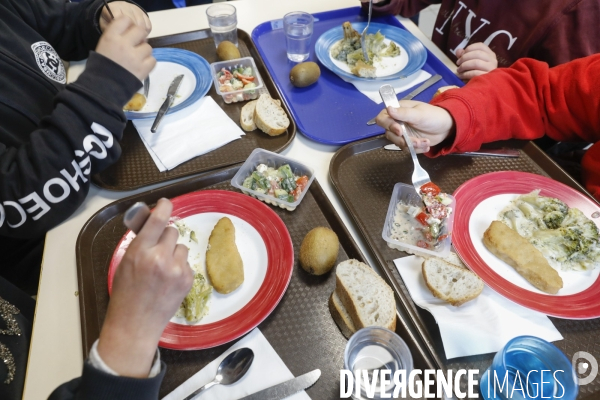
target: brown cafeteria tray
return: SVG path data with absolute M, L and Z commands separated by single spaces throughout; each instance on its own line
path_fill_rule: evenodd
M 479 369 L 482 374 L 491 364 L 494 353 L 446 360 L 439 330 L 432 315 L 414 304 L 392 260 L 409 255 L 388 247 L 382 236 L 382 231 L 394 185 L 399 182 L 410 184 L 413 166 L 409 152 L 384 150 L 382 146 L 391 143 L 381 136 L 346 145 L 337 151 L 330 164 L 330 174 L 333 184 L 388 281 L 400 298 L 405 310 L 411 317 L 431 356 L 435 361 L 436 367 L 444 370 Z M 588 195 L 584 188 L 569 176 L 532 142 L 513 141 L 506 143 L 520 151 L 520 158 L 482 157 L 451 155 L 433 159 L 419 155 L 421 165 L 429 174 L 432 180 L 446 192 L 452 193 L 464 182 L 476 176 L 490 172 L 506 170 L 522 171 L 548 176 Z M 600 361 L 600 319 L 586 320 L 571 320 L 550 318 L 565 339 L 554 343 L 571 359 L 577 351 L 586 351 Z M 600 377 L 580 389 L 579 399 L 594 393 L 600 398 Z
M 335 286 L 335 275 L 331 273 L 321 276 L 312 276 L 300 268 L 296 258 L 290 285 L 281 301 L 269 317 L 260 324 L 259 328 L 295 376 L 317 368 L 321 369 L 322 375 L 318 382 L 307 391 L 314 400 L 339 398 L 339 380 L 346 340 L 333 321 L 328 309 L 328 299 Z M 122 222 L 123 212 L 136 201 L 143 201 L 153 206 L 160 197 L 170 198 L 202 189 L 219 189 L 237 191 L 229 183 L 240 166 L 236 166 L 205 174 L 116 201 L 97 212 L 83 227 L 76 244 L 76 253 L 83 351 L 85 358 L 98 335 L 108 304 L 107 280 L 108 268 L 114 250 L 126 230 Z M 272 207 L 285 223 L 293 241 L 294 253 L 298 254 L 300 243 L 311 228 L 319 226 L 329 227 L 336 232 L 341 244 L 337 262 L 352 258 L 364 261 L 364 257 L 315 179 L 298 208 L 292 212 Z M 167 363 L 168 369 L 160 391 L 160 398 L 167 394 L 230 347 L 234 341 L 215 348 L 195 351 L 180 351 L 161 349 L 161 359 Z M 415 368 L 432 368 L 433 362 L 405 325 L 405 320 L 399 319 L 396 331 L 409 344 L 414 360 Z
M 284 134 L 272 137 L 258 130 L 247 132 L 245 136 L 209 153 L 194 158 L 168 171 L 160 173 L 130 120 L 127 124 L 121 141 L 122 153 L 117 162 L 93 177 L 93 183 L 108 190 L 125 191 L 225 167 L 243 162 L 255 148 L 261 148 L 275 152 L 283 151 L 291 142 L 296 135 L 296 123 L 290 118 L 290 125 Z M 199 54 L 210 63 L 218 61 L 213 39 L 209 35 L 209 29 L 149 39 L 149 43 L 154 47 L 171 47 L 184 49 Z M 281 99 L 280 94 L 249 35 L 245 31 L 238 29 L 238 47 L 242 57 L 252 56 L 266 87 L 272 98 Z M 208 93 L 226 113 L 229 117 L 239 125 L 241 108 L 248 102 L 241 102 L 226 104 L 212 85 Z M 291 115 L 286 106 L 282 104 L 288 115 Z M 197 127 L 200 132 L 203 127 Z

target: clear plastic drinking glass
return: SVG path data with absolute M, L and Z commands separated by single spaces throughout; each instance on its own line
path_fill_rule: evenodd
M 210 29 L 215 43 L 216 48 L 223 41 L 229 41 L 238 46 L 237 27 L 237 18 L 236 9 L 233 5 L 225 3 L 218 3 L 207 8 L 206 12 Z
M 311 41 L 313 30 L 314 19 L 311 14 L 304 12 L 297 11 L 286 14 L 283 19 L 283 23 L 286 40 L 287 58 L 294 62 L 300 62 L 304 61 L 309 57 Z
M 353 334 L 346 346 L 344 357 L 344 368 L 350 371 L 355 377 L 358 372 L 362 378 L 364 370 L 368 371 L 369 379 L 372 379 L 375 370 L 386 371 L 390 373 L 387 377 L 390 382 L 382 389 L 387 393 L 392 394 L 395 388 L 394 375 L 396 371 L 405 370 L 407 380 L 413 368 L 413 360 L 409 348 L 400 336 L 388 329 L 381 327 L 370 326 L 362 329 Z M 381 399 L 381 382 L 379 378 L 375 387 L 374 397 L 368 395 L 363 380 L 360 385 L 360 397 L 355 396 L 355 390 L 352 391 L 352 398 L 357 400 L 368 399 Z
M 483 375 L 480 381 L 480 392 L 485 400 L 502 400 L 509 399 L 513 400 L 534 399 L 576 399 L 578 392 L 578 382 L 574 367 L 562 351 L 552 344 L 542 339 L 531 336 L 520 336 L 511 340 L 496 354 L 490 367 Z

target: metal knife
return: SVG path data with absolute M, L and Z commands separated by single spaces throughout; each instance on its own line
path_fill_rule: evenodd
M 419 86 L 414 90 L 407 95 L 400 100 L 410 100 L 437 82 L 442 79 L 441 75 L 434 75 L 428 79 Z M 374 118 L 368 121 L 366 125 L 374 125 L 376 122 L 376 116 Z
M 280 400 L 292 395 L 313 385 L 319 379 L 321 372 L 318 368 L 310 372 L 282 383 L 273 386 L 242 398 L 238 400 Z
M 472 152 L 458 153 L 453 153 L 450 155 L 475 156 L 485 156 L 496 157 L 517 158 L 521 156 L 519 150 L 513 149 L 503 149 L 481 149 L 477 151 Z M 403 150 L 394 144 L 389 144 L 384 146 L 384 149 L 389 150 L 398 151 Z
M 169 87 L 166 98 L 159 110 L 153 124 L 151 128 L 151 132 L 155 133 L 162 119 L 172 105 L 175 99 L 175 97 L 184 75 L 182 74 L 175 77 Z

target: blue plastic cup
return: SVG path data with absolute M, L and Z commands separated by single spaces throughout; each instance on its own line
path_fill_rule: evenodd
M 489 400 L 495 399 L 502 400 L 556 399 L 569 400 L 576 399 L 578 392 L 578 381 L 574 367 L 562 351 L 552 344 L 542 339 L 531 336 L 520 336 L 511 340 L 496 354 L 490 367 L 483 375 L 480 381 L 480 391 L 484 399 Z

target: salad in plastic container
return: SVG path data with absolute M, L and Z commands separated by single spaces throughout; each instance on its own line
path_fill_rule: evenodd
M 294 160 L 259 148 L 254 150 L 232 179 L 232 185 L 247 194 L 267 203 L 292 211 L 299 205 L 314 178 L 314 170 Z
M 422 186 L 418 194 L 414 186 L 401 183 L 395 185 L 389 206 L 382 234 L 383 239 L 387 242 L 388 246 L 414 255 L 443 257 L 449 254 L 451 245 L 451 236 L 454 217 L 455 200 L 453 196 L 442 192 L 436 185 L 431 182 Z
M 229 103 L 257 99 L 259 95 L 259 91 L 263 86 L 263 82 L 258 72 L 254 61 L 252 57 L 244 57 L 244 58 L 212 63 L 211 68 L 215 88 L 218 94 L 221 95 L 225 103 Z

